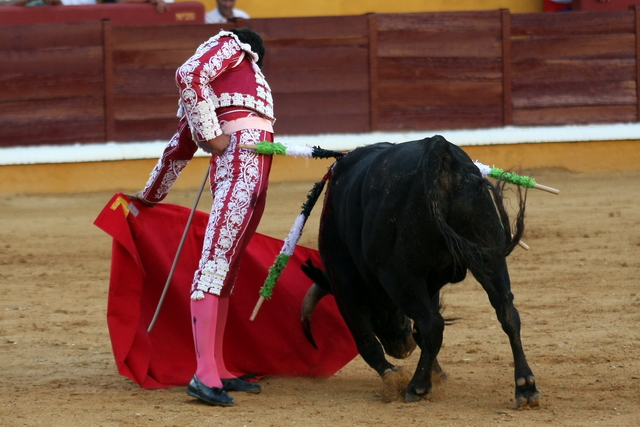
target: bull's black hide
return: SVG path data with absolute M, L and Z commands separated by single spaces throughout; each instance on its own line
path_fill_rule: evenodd
M 526 360 L 520 337 L 520 318 L 513 302 L 506 259 L 517 244 L 524 230 L 524 198 L 518 191 L 519 209 L 513 232 L 502 199 L 502 185 L 495 186 L 482 177 L 478 169 L 463 151 L 440 136 L 399 144 L 381 143 L 359 148 L 347 154 L 333 165 L 320 221 L 319 248 L 325 272 L 308 265 L 305 270 L 315 281 L 303 304 L 303 327 L 311 341 L 310 318 L 314 306 L 327 292 L 334 295 L 342 315 L 353 335 L 361 356 L 384 379 L 398 369 L 386 360 L 384 353 L 396 358 L 408 357 L 417 344 L 421 350 L 418 366 L 404 393 L 405 401 L 416 401 L 428 394 L 432 387 L 432 373 L 440 374 L 441 370 L 436 358 L 441 347 L 445 322 L 440 312 L 439 293 L 444 284 L 460 282 L 469 270 L 486 291 L 504 331 L 508 335 L 514 358 L 517 407 L 538 406 L 539 398 L 534 376 Z

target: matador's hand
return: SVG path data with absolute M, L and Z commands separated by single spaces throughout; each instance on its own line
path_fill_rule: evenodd
M 147 206 L 148 206 L 152 207 L 157 205 L 157 203 L 151 202 L 144 199 L 142 191 L 138 191 L 135 195 L 127 195 L 130 199 L 135 200 L 136 200 Z
M 226 149 L 230 144 L 230 136 L 228 135 L 222 134 L 211 140 L 207 140 L 207 144 L 210 146 L 212 151 L 218 155 L 222 155 Z

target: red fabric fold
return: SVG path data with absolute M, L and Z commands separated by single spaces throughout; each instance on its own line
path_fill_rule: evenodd
M 107 311 L 107 319 L 114 356 L 119 374 L 131 379 L 144 388 L 163 388 L 188 384 L 196 367 L 191 331 L 189 307 L 189 289 L 199 260 L 208 214 L 199 211 L 195 214 L 157 322 L 149 335 L 147 331 L 161 295 L 190 212 L 187 208 L 164 203 L 150 209 L 120 193 L 115 194 L 96 219 L 94 224 L 113 237 L 111 271 Z M 241 265 L 241 270 L 230 303 L 225 343 L 225 364 L 229 370 L 240 375 L 248 373 L 260 376 L 295 376 L 328 377 L 334 374 L 357 355 L 355 344 L 339 313 L 332 297 L 327 297 L 318 305 L 313 318 L 313 332 L 320 349 L 313 348 L 304 337 L 300 325 L 300 309 L 302 300 L 311 283 L 299 266 L 311 258 L 316 265 L 321 265 L 318 251 L 298 246 L 277 284 L 272 299 L 265 301 L 253 323 L 249 318 L 259 297 L 259 290 L 283 244 L 280 240 L 256 233 L 249 244 Z

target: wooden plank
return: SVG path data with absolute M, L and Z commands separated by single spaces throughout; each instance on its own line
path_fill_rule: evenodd
M 574 124 L 607 123 L 613 123 L 632 122 L 636 120 L 636 109 L 635 105 L 621 105 L 607 106 L 597 105 L 595 106 L 587 106 L 560 108 L 556 107 L 550 108 L 526 108 L 514 110 L 514 125 L 519 126 L 564 125 Z
M 379 90 L 380 104 L 387 108 L 404 108 L 430 106 L 437 106 L 502 105 L 502 82 L 426 81 L 428 82 L 381 81 Z
M 339 39 L 359 37 L 368 37 L 368 24 L 366 15 L 351 15 L 349 16 L 300 17 L 292 18 L 276 18 L 254 19 L 246 21 L 247 25 L 259 33 L 267 43 L 277 40 Z
M 35 49 L 31 50 L 0 51 L 0 78 L 7 76 L 22 76 L 29 75 L 34 76 L 64 74 L 90 74 L 102 72 L 103 60 L 102 45 L 90 46 L 71 47 L 48 50 Z
M 551 84 L 539 83 L 513 85 L 513 102 L 515 108 L 565 107 L 574 106 L 617 105 L 636 105 L 636 81 L 610 82 L 605 81 L 595 85 L 586 85 L 581 82 L 567 82 L 563 84 Z
M 176 131 L 177 127 L 177 118 L 168 119 L 156 118 L 142 120 L 115 120 L 115 130 L 114 141 L 150 141 L 154 140 L 169 141 Z
M 508 10 L 504 9 L 501 11 L 502 25 L 502 67 L 503 74 L 502 78 L 503 86 L 503 126 L 511 125 L 513 120 L 512 89 L 512 66 L 511 43 L 510 30 L 511 24 L 511 15 Z
M 383 14 L 377 14 L 378 26 L 378 31 L 419 30 L 423 29 L 432 30 L 445 30 L 462 31 L 471 29 L 480 31 L 501 32 L 501 21 L 500 12 L 496 10 L 488 11 L 439 12 Z
M 603 35 L 552 36 L 533 39 L 512 39 L 512 56 L 514 61 L 529 59 L 545 58 L 549 59 L 572 58 L 592 59 L 599 58 L 626 58 L 635 56 L 635 36 L 631 34 L 601 34 Z
M 327 47 L 299 48 L 301 47 L 285 48 L 270 49 L 264 69 L 273 92 L 287 92 L 332 91 L 368 90 L 368 59 L 367 50 L 363 48 Z M 298 71 L 292 74 L 292 68 Z
M 153 69 L 168 69 L 174 71 L 195 53 L 193 49 L 182 49 L 180 50 L 153 50 L 131 51 L 121 51 L 113 52 L 113 56 L 114 68 L 118 70 L 127 69 L 136 69 L 140 70 Z
M 0 118 L 0 125 L 3 129 L 0 130 L 0 146 L 8 147 L 18 145 L 27 145 L 31 146 L 44 145 L 74 144 L 77 143 L 96 143 L 104 141 L 103 123 L 102 119 L 95 118 L 91 120 L 84 120 L 78 123 L 77 119 L 61 121 L 40 121 L 36 126 L 31 123 L 15 123 L 7 124 Z
M 368 49 L 365 47 L 355 47 L 333 46 L 322 47 L 312 46 L 296 46 L 294 47 L 280 47 L 268 48 L 265 58 L 270 62 L 263 67 L 266 74 L 270 74 L 271 70 L 275 68 L 286 69 L 292 74 L 290 70 L 294 68 L 297 70 L 306 70 L 322 68 L 329 71 L 340 68 L 344 69 L 352 67 L 356 67 L 362 72 L 366 73 L 368 66 Z
M 114 91 L 114 77 L 113 54 L 113 46 L 112 27 L 110 21 L 103 21 L 102 29 L 103 31 L 103 63 L 104 87 L 103 91 L 104 95 L 104 110 L 105 132 L 105 137 L 108 141 L 113 140 L 115 133 L 115 126 L 114 122 L 115 118 Z
M 114 97 L 115 120 L 123 121 L 132 120 L 147 120 L 155 118 L 162 119 L 173 119 L 177 127 L 178 120 L 177 114 L 178 101 L 178 93 L 171 95 L 119 95 Z
M 633 13 L 629 11 L 615 11 L 611 12 L 588 13 L 590 12 L 516 14 L 512 15 L 511 32 L 513 37 L 526 36 L 567 35 L 592 35 L 616 33 L 633 33 L 635 27 Z
M 320 55 L 312 61 L 307 62 L 305 66 L 297 67 L 288 60 L 280 61 L 281 56 L 270 61 L 268 56 L 263 68 L 266 77 L 271 87 L 274 92 L 308 91 L 312 90 L 316 91 L 363 90 L 368 90 L 368 72 L 367 57 L 359 54 L 340 62 L 334 59 L 323 61 L 325 57 Z
M 501 57 L 502 51 L 500 32 L 483 32 L 468 30 L 460 30 L 456 31 L 450 30 L 433 31 L 419 30 L 384 31 L 378 33 L 378 56 L 384 57 Z
M 377 34 L 378 30 L 377 17 L 375 14 L 371 14 L 368 19 L 369 33 L 369 48 L 368 52 L 369 58 L 369 116 L 369 131 L 377 130 L 379 126 L 379 110 L 380 106 L 379 101 L 379 82 L 380 74 L 379 63 L 380 61 L 377 54 L 378 47 Z
M 282 45 L 366 45 L 367 34 L 366 27 L 366 17 L 358 16 L 354 17 L 326 17 L 247 20 L 247 25 L 259 32 L 265 41 L 267 48 Z M 220 25 L 216 23 L 214 32 L 211 24 L 205 25 L 191 25 L 183 27 L 153 26 L 132 26 L 114 27 L 114 51 L 167 50 L 186 50 L 193 53 L 200 44 L 216 34 L 221 29 L 230 29 L 235 26 L 231 24 Z M 295 24 L 288 25 L 288 21 Z
M 301 114 L 292 119 L 287 118 L 283 120 L 278 119 L 275 126 L 276 140 L 279 135 L 323 134 L 328 133 L 363 133 L 369 131 L 369 113 L 363 113 L 361 114 L 345 114 L 333 116 L 325 116 L 307 115 Z
M 161 25 L 125 26 L 118 26 L 113 28 L 113 48 L 115 52 L 125 51 L 170 50 L 187 50 L 193 53 L 197 48 L 201 44 L 216 34 L 221 28 L 230 29 L 235 26 L 231 24 L 219 25 L 202 24 L 198 25 L 175 26 Z
M 103 116 L 103 99 L 101 94 L 78 97 L 31 100 L 21 100 L 2 102 L 0 104 L 0 116 L 4 120 L 29 121 L 36 125 L 39 121 L 53 120 L 84 120 Z
M 514 84 L 524 84 L 534 82 L 541 82 L 553 84 L 560 84 L 570 82 L 594 83 L 602 81 L 619 81 L 634 80 L 636 76 L 636 64 L 634 58 L 616 58 L 614 59 L 535 59 L 518 61 L 513 63 L 513 74 Z
M 135 94 L 142 95 L 177 95 L 177 90 L 175 82 L 175 70 L 157 70 L 153 69 L 143 70 L 127 69 L 125 70 L 117 70 L 114 74 L 114 94 L 119 95 L 131 95 Z
M 502 58 L 449 58 L 427 57 L 398 57 L 396 58 L 380 58 L 377 64 L 380 80 L 402 79 L 409 80 L 460 80 L 483 81 L 502 81 Z
M 88 94 L 101 94 L 104 86 L 103 76 L 100 72 L 95 74 L 84 74 L 80 75 L 70 74 L 61 74 L 48 76 L 44 75 L 34 76 L 4 76 L 0 77 L 0 102 L 13 101 L 22 101 L 37 100 L 59 98 L 82 97 Z
M 318 117 L 336 117 L 342 115 L 358 115 L 365 114 L 368 118 L 369 110 L 369 99 L 368 91 L 345 91 L 341 92 L 318 92 L 296 93 L 274 93 L 274 107 L 278 122 L 286 121 L 294 119 L 299 116 L 309 116 L 314 115 Z
M 327 70 L 322 68 L 305 70 L 292 76 L 290 69 L 270 69 L 267 78 L 274 93 L 302 92 L 329 92 L 352 91 L 369 91 L 367 69 L 366 65 L 361 67 L 345 68 Z
M 635 6 L 633 10 L 634 14 L 635 26 L 635 39 L 636 43 L 635 62 L 636 67 L 635 68 L 636 74 L 635 78 L 636 84 L 636 110 L 637 112 L 636 121 L 640 121 L 640 67 L 637 62 L 640 60 L 640 6 Z
M 79 22 L 76 23 L 31 25 L 19 26 L 4 26 L 0 25 L 0 50 L 19 51 L 24 50 L 28 51 L 42 49 L 58 49 L 70 47 L 76 48 L 80 47 L 99 46 L 102 42 L 101 22 Z
M 303 39 L 283 39 L 273 40 L 265 42 L 267 50 L 270 50 L 276 47 L 293 47 L 297 46 L 304 47 L 355 47 L 365 48 L 368 44 L 368 37 L 358 37 L 356 38 L 325 38 Z
M 392 108 L 388 109 L 385 104 L 380 113 L 380 131 L 422 130 L 429 129 L 439 130 L 446 129 L 462 129 L 496 127 L 503 125 L 502 109 L 500 105 L 488 106 L 435 106 L 407 108 Z M 425 132 L 425 136 L 432 136 L 430 132 Z

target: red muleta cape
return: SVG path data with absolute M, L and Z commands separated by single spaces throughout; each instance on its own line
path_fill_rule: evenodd
M 109 201 L 94 223 L 113 238 L 111 269 L 107 313 L 109 332 L 118 372 L 148 389 L 186 385 L 194 374 L 196 366 L 190 321 L 189 290 L 200 256 L 208 214 L 197 211 L 194 217 L 160 314 L 151 333 L 146 333 L 163 290 L 191 209 L 165 203 L 149 208 L 119 192 Z M 253 323 L 249 319 L 269 269 L 282 248 L 283 241 L 256 233 L 248 246 L 230 303 L 225 342 L 225 364 L 230 371 L 239 375 L 250 373 L 259 376 L 291 376 L 328 377 L 334 374 L 357 355 L 355 344 L 332 298 L 325 298 L 318 306 L 314 314 L 313 331 L 319 350 L 314 349 L 304 336 L 300 326 L 300 309 L 302 300 L 312 281 L 299 268 L 309 258 L 321 266 L 318 251 L 298 246 L 278 282 L 272 298 L 266 301 Z

